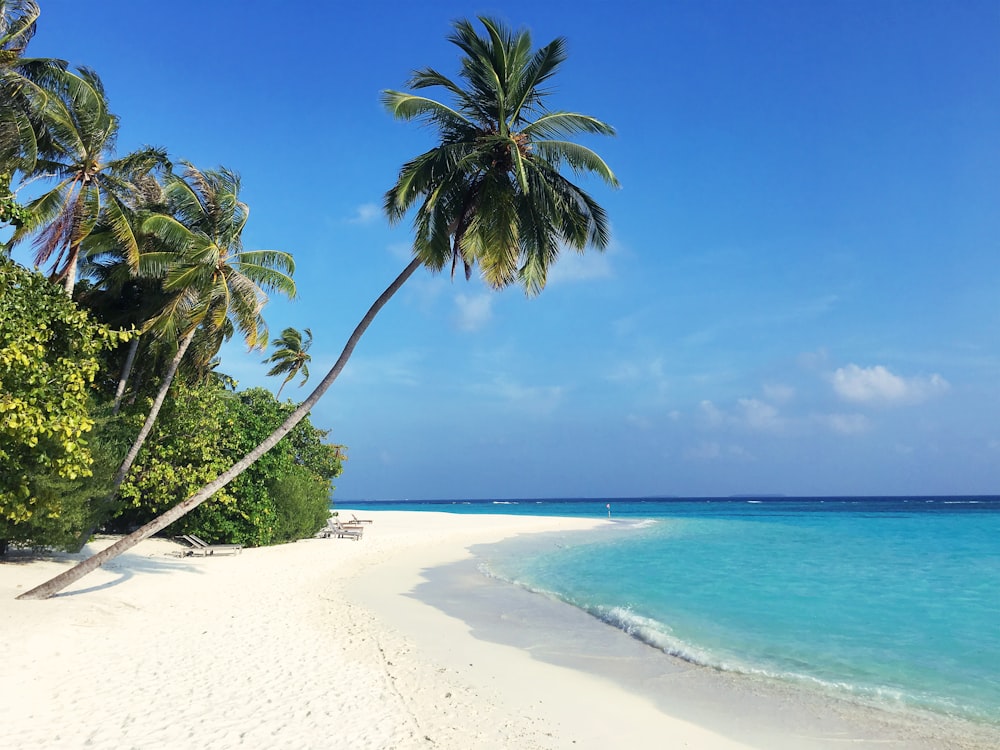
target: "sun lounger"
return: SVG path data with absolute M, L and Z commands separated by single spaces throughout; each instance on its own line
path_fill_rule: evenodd
M 351 538 L 356 541 L 362 538 L 363 532 L 362 527 L 350 527 L 332 520 L 327 523 L 326 527 L 319 532 L 319 536 L 325 538 L 335 537 L 338 538 Z
M 181 538 L 188 542 L 192 546 L 189 554 L 196 555 L 234 554 L 242 551 L 242 544 L 209 544 L 192 534 L 190 535 L 182 535 Z
M 352 514 L 351 523 L 356 524 L 369 524 L 373 523 L 373 519 L 357 519 L 356 515 Z

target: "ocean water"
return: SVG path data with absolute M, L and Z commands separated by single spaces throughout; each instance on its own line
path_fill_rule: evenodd
M 490 575 L 563 601 L 625 631 L 651 646 L 694 663 L 738 673 L 763 676 L 883 708 L 944 715 L 1000 729 L 1000 497 L 946 498 L 776 498 L 373 502 L 349 504 L 353 508 L 606 517 L 609 502 L 613 522 L 595 532 L 568 536 L 557 546 L 541 546 L 533 554 L 490 555 Z

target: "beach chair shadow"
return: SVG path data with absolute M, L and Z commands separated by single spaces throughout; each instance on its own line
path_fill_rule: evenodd
M 209 544 L 192 534 L 179 537 L 190 545 L 188 555 L 198 555 L 207 556 L 217 554 L 235 554 L 242 551 L 242 544 Z

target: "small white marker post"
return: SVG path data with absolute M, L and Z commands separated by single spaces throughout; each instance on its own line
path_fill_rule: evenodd
M 608 513 L 608 517 L 610 520 L 611 516 L 611 507 L 609 502 L 606 506 Z

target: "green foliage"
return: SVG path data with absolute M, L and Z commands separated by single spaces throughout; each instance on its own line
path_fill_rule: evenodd
M 126 505 L 118 513 L 116 524 L 120 529 L 140 525 L 189 496 L 263 441 L 288 415 L 293 407 L 279 403 L 269 391 L 257 388 L 234 394 L 219 383 L 210 381 L 194 386 L 176 382 L 150 438 L 119 492 Z M 212 542 L 236 542 L 255 547 L 310 536 L 323 526 L 328 513 L 331 479 L 341 474 L 343 457 L 342 448 L 322 442 L 328 432 L 314 428 L 306 418 L 282 441 L 217 494 L 171 526 L 169 534 L 194 533 Z
M 304 466 L 294 464 L 288 467 L 287 473 L 271 481 L 268 486 L 268 491 L 273 501 L 276 514 L 273 541 L 280 543 L 311 536 L 324 526 L 329 516 L 329 502 L 331 483 L 312 472 Z
M 10 192 L 10 175 L 6 174 L 0 174 L 0 224 L 10 224 L 18 227 L 27 218 L 27 211 L 24 207 L 17 203 L 14 197 Z
M 468 20 L 455 21 L 450 41 L 462 51 L 460 77 L 456 82 L 429 67 L 414 72 L 408 84 L 414 89 L 443 88 L 452 101 L 450 105 L 419 95 L 389 90 L 382 93 L 383 104 L 399 119 L 420 121 L 438 130 L 439 145 L 404 164 L 395 185 L 385 194 L 384 207 L 391 221 L 399 221 L 414 207 L 414 253 L 425 266 L 439 271 L 450 262 L 452 273 L 460 260 L 468 277 L 477 264 L 487 284 L 498 289 L 517 283 L 531 296 L 545 288 L 548 269 L 564 246 L 582 253 L 588 245 L 602 251 L 611 239 L 606 214 L 591 196 L 560 173 L 564 167 L 578 175 L 593 174 L 615 188 L 619 182 L 607 164 L 592 150 L 565 139 L 580 134 L 614 135 L 613 127 L 587 115 L 551 109 L 546 100 L 553 89 L 549 83 L 565 59 L 565 40 L 558 38 L 534 51 L 528 31 L 514 32 L 496 20 L 480 17 L 485 33 L 480 35 Z
M 92 454 L 84 437 L 94 425 L 90 409 L 90 388 L 97 371 L 100 352 L 129 336 L 94 322 L 57 288 L 37 273 L 28 271 L 7 258 L 0 258 L 0 538 L 31 544 L 61 546 L 87 511 L 77 506 L 82 495 L 71 488 L 82 489 L 81 480 L 91 475 Z
M 165 401 L 157 425 L 119 492 L 122 507 L 117 514 L 118 526 L 137 526 L 168 509 L 230 466 L 221 444 L 229 432 L 222 390 L 211 387 L 188 387 L 181 383 L 175 383 L 171 398 Z M 126 416 L 137 431 L 149 404 L 138 404 Z M 235 503 L 235 498 L 227 487 L 216 495 L 212 501 L 223 505 Z

